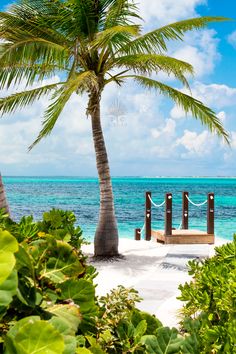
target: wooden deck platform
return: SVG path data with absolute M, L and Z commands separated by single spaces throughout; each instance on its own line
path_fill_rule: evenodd
M 172 230 L 172 235 L 168 236 L 164 235 L 164 230 L 151 230 L 151 235 L 153 239 L 160 243 L 167 244 L 214 244 L 215 240 L 215 238 L 214 234 L 207 234 L 206 232 L 198 230 L 194 230 L 189 229 L 187 230 L 183 230 L 179 229 L 181 230 Z

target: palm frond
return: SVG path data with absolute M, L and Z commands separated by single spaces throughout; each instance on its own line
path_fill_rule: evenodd
M 0 12 L 0 37 L 12 42 L 21 40 L 25 38 L 32 37 L 39 37 L 44 39 L 61 45 L 69 42 L 65 35 L 55 28 L 54 23 L 51 16 L 43 16 L 42 8 L 37 12 L 37 16 L 30 3 L 24 4 L 14 5 L 10 8 L 12 12 Z
M 54 76 L 60 71 L 68 71 L 67 67 L 61 67 L 57 65 L 44 65 L 43 63 L 39 64 L 29 65 L 31 64 L 18 64 L 18 63 L 10 66 L 9 65 L 3 66 L 3 64 L 0 68 L 0 89 L 8 89 L 12 86 L 17 86 L 24 81 L 25 87 L 32 86 L 35 81 L 39 83 L 46 79 L 52 78 Z
M 166 42 L 172 40 L 183 40 L 184 34 L 188 31 L 196 29 L 197 30 L 204 28 L 211 22 L 219 22 L 229 20 L 228 18 L 222 17 L 200 17 L 181 21 L 171 24 L 165 26 L 147 33 L 139 37 L 126 45 L 122 48 L 120 50 L 121 53 L 132 54 L 164 52 L 167 51 L 167 46 Z
M 192 113 L 190 114 L 197 119 L 212 132 L 217 134 L 218 136 L 223 137 L 226 143 L 230 144 L 229 134 L 224 128 L 221 121 L 216 115 L 214 111 L 207 107 L 200 101 L 180 91 L 160 82 L 143 76 L 131 75 L 121 76 L 120 79 L 125 78 L 132 78 L 138 83 L 142 86 L 149 89 L 154 89 L 166 96 L 170 98 L 179 106 L 183 109 L 186 114 Z
M 0 113 L 1 115 L 14 113 L 17 109 L 21 109 L 31 104 L 35 101 L 40 99 L 43 95 L 47 95 L 51 93 L 57 89 L 59 84 L 60 85 L 63 83 L 57 83 L 55 84 L 48 85 L 41 87 L 26 91 L 13 94 L 7 97 L 1 98 L 0 99 Z
M 76 92 L 81 94 L 89 89 L 93 88 L 94 89 L 98 88 L 96 75 L 90 71 L 86 71 L 88 72 L 83 72 L 68 79 L 68 81 L 61 88 L 57 90 L 52 98 L 53 101 L 45 112 L 43 122 L 42 124 L 43 126 L 36 139 L 31 145 L 28 150 L 30 150 L 37 144 L 41 141 L 41 139 L 49 135 L 53 129 L 56 123 L 66 104 L 69 100 L 72 94 Z
M 41 38 L 29 38 L 12 44 L 11 42 L 5 43 L 0 44 L 0 65 L 8 64 L 9 65 L 19 63 L 23 64 L 28 63 L 34 64 L 43 61 L 44 65 L 51 65 L 57 62 L 61 66 L 68 65 L 68 54 L 65 48 L 62 46 L 52 42 L 50 42 Z
M 134 55 L 128 55 L 117 58 L 112 61 L 112 65 L 128 68 L 136 73 L 147 74 L 151 75 L 152 73 L 156 73 L 163 72 L 169 75 L 174 75 L 174 77 L 181 81 L 185 86 L 189 88 L 188 82 L 185 76 L 187 74 L 193 75 L 193 68 L 190 64 L 180 60 L 170 57 L 162 55 L 152 54 L 138 54 Z
M 90 48 L 93 49 L 103 48 L 107 46 L 109 44 L 110 47 L 113 47 L 118 48 L 122 46 L 122 44 L 127 43 L 129 42 L 131 38 L 136 36 L 139 34 L 140 26 L 138 25 L 125 25 L 127 26 L 117 25 L 119 26 L 114 26 L 103 31 L 98 33 L 95 39 L 90 44 Z
M 104 28 L 106 29 L 114 26 L 121 25 L 128 25 L 132 23 L 133 23 L 132 19 L 141 19 L 141 18 L 138 14 L 138 9 L 136 4 L 132 3 L 128 0 L 115 0 L 107 12 L 106 16 L 106 20 L 104 24 Z

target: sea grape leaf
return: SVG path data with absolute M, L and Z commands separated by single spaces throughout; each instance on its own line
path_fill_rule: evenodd
M 78 347 L 80 348 L 77 348 L 76 354 L 92 354 L 92 353 L 89 349 L 85 348 L 84 348 Z
M 0 284 L 4 282 L 8 277 L 11 273 L 15 265 L 15 259 L 14 252 L 17 252 L 18 248 L 18 243 L 14 236 L 11 235 L 8 231 L 4 231 L 0 230 Z
M 45 254 L 45 260 L 42 266 L 40 273 L 41 278 L 47 278 L 57 284 L 62 282 L 69 277 L 77 277 L 84 272 L 84 267 L 78 257 L 76 253 L 70 245 L 63 241 L 59 241 L 57 240 L 55 245 L 50 246 Z
M 15 257 L 13 253 L 11 252 L 4 251 L 0 250 L 0 284 L 2 284 L 8 278 L 12 271 L 15 265 Z
M 4 231 L 0 230 L 0 250 L 2 251 L 14 253 L 18 251 L 18 243 L 15 237 L 11 235 L 8 231 Z
M 89 349 L 91 353 L 96 354 L 106 354 L 106 352 L 102 350 L 102 349 L 98 344 L 94 346 L 91 346 Z
M 16 348 L 18 354 L 46 354 L 63 354 L 65 346 L 63 337 L 51 324 L 46 321 L 39 320 L 32 323 L 28 323 L 21 327 L 16 335 L 14 339 L 14 344 Z
M 20 243 L 18 252 L 16 254 L 16 269 L 19 270 L 23 268 L 24 270 L 24 275 L 26 269 L 24 268 L 27 268 L 32 276 L 34 272 L 34 261 L 33 259 L 23 246 Z
M 17 322 L 16 323 L 12 328 L 8 331 L 4 341 L 5 349 L 4 354 L 18 354 L 15 347 L 14 342 L 15 337 L 19 330 L 26 324 L 32 324 L 40 320 L 40 317 L 38 316 L 29 316 L 31 317 L 26 317 Z
M 161 354 L 175 354 L 180 352 L 181 346 L 184 340 L 181 336 L 178 336 L 178 332 L 177 329 L 173 328 L 171 329 L 167 327 L 160 327 L 156 332 L 156 336 L 151 335 L 143 336 L 141 340 L 141 343 L 146 345 L 147 348 L 150 353 Z
M 76 332 L 81 321 L 81 317 L 80 310 L 78 306 L 74 304 L 59 304 L 53 306 L 48 309 L 49 312 L 58 317 L 64 320 L 71 329 L 75 332 Z
M 8 306 L 11 302 L 14 295 L 16 294 L 17 290 L 18 281 L 17 272 L 16 270 L 13 270 L 6 280 L 2 283 L 0 285 L 0 306 Z
M 74 329 L 70 327 L 69 323 L 65 320 L 56 316 L 53 316 L 48 322 L 52 324 L 55 329 L 56 329 L 63 335 L 65 346 L 63 354 L 68 354 L 75 353 L 77 345 L 76 336 L 75 338 L 75 333 Z
M 80 280 L 68 280 L 59 285 L 59 288 L 61 291 L 60 299 L 65 300 L 71 299 L 72 300 L 77 304 L 80 306 L 81 313 L 85 313 L 90 312 L 96 310 L 95 303 L 95 288 L 92 283 L 88 281 L 83 279 L 78 279 Z

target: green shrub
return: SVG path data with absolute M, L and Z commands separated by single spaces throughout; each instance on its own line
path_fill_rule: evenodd
M 50 353 L 74 353 L 77 346 L 76 337 L 79 327 L 82 334 L 84 328 L 96 328 L 95 316 L 98 312 L 98 307 L 96 303 L 95 290 L 92 280 L 95 275 L 95 268 L 86 265 L 86 259 L 79 248 L 83 241 L 80 228 L 74 226 L 75 218 L 73 213 L 53 209 L 53 210 L 44 214 L 42 222 L 34 222 L 32 217 L 23 217 L 18 224 L 1 214 L 0 221 L 0 272 L 0 335 L 4 344 L 5 353 L 30 353 L 34 351 L 39 352 L 43 343 Z M 35 333 L 40 333 L 39 341 Z M 50 348 L 54 346 L 54 351 Z
M 189 283 L 179 287 L 181 291 L 181 295 L 180 299 L 185 302 L 183 310 L 183 329 L 192 335 L 195 341 L 197 349 L 197 353 L 236 353 L 236 259 L 236 235 L 233 242 L 224 245 L 215 249 L 215 256 L 202 262 L 194 261 L 189 262 L 189 274 L 193 276 L 193 280 Z
M 70 354 L 102 354 L 106 353 L 117 354 L 132 353 L 136 354 L 151 353 L 159 354 L 184 353 L 193 353 L 194 341 L 187 336 L 180 335 L 177 330 L 162 326 L 156 317 L 136 309 L 136 303 L 140 300 L 137 291 L 120 286 L 101 298 L 95 297 L 95 288 L 93 280 L 97 273 L 94 267 L 86 265 L 86 257 L 80 252 L 83 241 L 81 228 L 74 226 L 75 218 L 72 212 L 53 209 L 49 212 L 44 213 L 42 222 L 35 222 L 32 217 L 23 217 L 18 224 L 0 212 L 0 352 L 6 354 L 29 354 L 33 353 Z

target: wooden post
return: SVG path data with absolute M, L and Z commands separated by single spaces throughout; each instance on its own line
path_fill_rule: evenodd
M 146 192 L 145 210 L 145 239 L 146 241 L 150 241 L 151 239 L 151 199 L 150 201 L 151 196 L 151 192 Z
M 140 241 L 141 237 L 141 229 L 140 228 L 136 228 L 135 231 L 135 239 L 136 241 Z
M 207 217 L 207 233 L 210 234 L 214 234 L 214 193 L 209 193 L 208 196 L 208 200 Z
M 188 228 L 188 213 L 189 215 L 188 205 L 189 203 L 187 198 L 189 194 L 188 192 L 184 191 L 182 194 L 182 229 L 187 230 Z
M 165 197 L 165 203 L 166 207 L 165 212 L 165 235 L 168 236 L 172 235 L 172 195 L 171 193 L 167 193 Z

